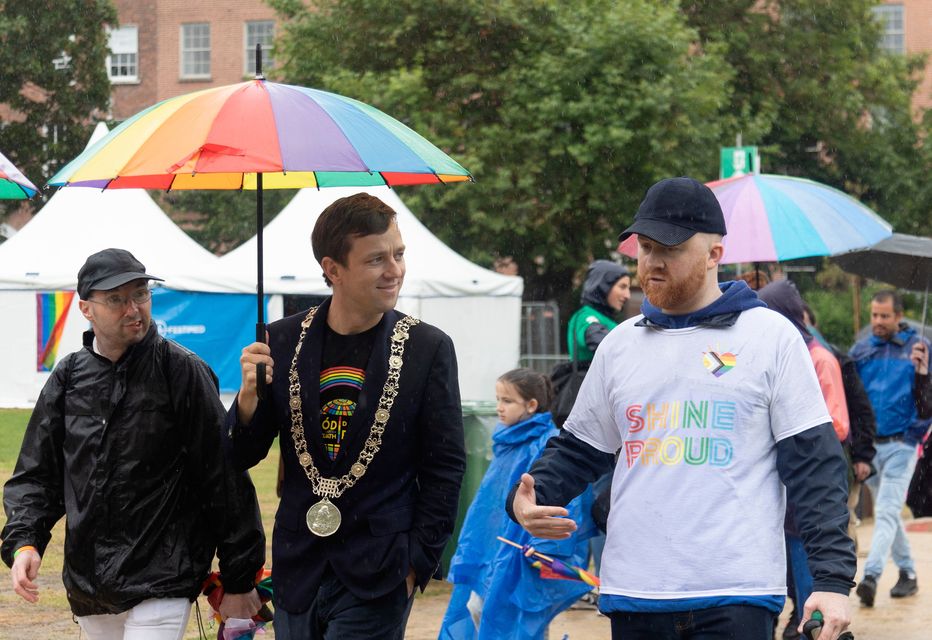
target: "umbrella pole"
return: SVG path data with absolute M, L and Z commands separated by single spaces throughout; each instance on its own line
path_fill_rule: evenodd
M 920 332 L 920 337 L 925 337 L 925 329 L 926 323 L 928 302 L 929 290 L 929 281 L 927 280 L 924 299 Z
M 263 230 L 264 226 L 263 199 L 263 176 L 262 172 L 256 172 L 257 184 L 256 195 L 257 257 L 257 308 L 256 341 L 262 343 L 266 343 L 266 325 L 264 319 L 264 287 L 263 258 Z M 266 395 L 266 367 L 264 363 L 258 363 L 256 370 L 256 387 L 258 399 L 263 399 Z M 261 44 L 256 44 L 256 79 L 263 79 L 261 67 Z
M 256 212 L 257 236 L 257 309 L 256 342 L 266 343 L 266 325 L 264 319 L 264 294 L 263 249 L 263 173 L 257 173 L 257 189 Z M 262 400 L 266 394 L 266 368 L 264 363 L 258 363 L 256 372 L 257 396 Z

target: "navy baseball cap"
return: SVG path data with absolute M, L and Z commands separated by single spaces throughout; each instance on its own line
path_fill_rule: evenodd
M 80 299 L 87 300 L 93 290 L 110 290 L 137 279 L 141 279 L 163 281 L 163 279 L 145 273 L 145 266 L 134 257 L 130 252 L 123 249 L 109 248 L 96 253 L 89 256 L 79 271 L 77 289 Z
M 619 241 L 623 241 L 632 234 L 642 235 L 667 246 L 674 246 L 686 241 L 698 232 L 726 235 L 726 229 L 723 212 L 715 195 L 707 186 L 689 177 L 677 177 L 661 180 L 650 187 L 639 207 L 633 224 L 619 235 Z

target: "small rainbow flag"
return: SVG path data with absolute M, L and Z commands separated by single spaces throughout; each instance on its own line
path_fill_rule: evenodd
M 57 352 L 67 317 L 75 292 L 71 291 L 58 291 L 54 292 L 40 292 L 36 294 L 37 308 L 37 372 L 47 372 L 52 370 L 54 366 Z

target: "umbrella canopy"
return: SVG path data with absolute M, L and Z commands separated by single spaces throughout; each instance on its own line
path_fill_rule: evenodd
M 38 191 L 34 184 L 30 181 L 0 152 L 0 199 L 28 199 L 34 196 Z
M 932 283 L 932 238 L 897 233 L 867 249 L 845 253 L 831 259 L 847 272 L 890 284 L 900 288 L 918 291 L 927 291 Z
M 189 189 L 257 189 L 257 173 L 263 174 L 262 188 L 397 185 L 458 182 L 472 179 L 468 171 L 410 128 L 367 104 L 328 92 L 256 79 L 241 83 L 212 88 L 165 100 L 130 118 L 59 171 L 48 183 L 55 186 L 84 186 L 100 188 Z
M 796 177 L 762 174 L 753 174 L 707 183 L 722 207 L 728 232 L 724 239 L 724 255 L 721 263 L 775 262 L 807 257 L 833 255 L 870 246 L 892 235 L 892 227 L 873 211 L 851 196 L 824 184 Z M 620 245 L 619 251 L 633 257 L 637 255 L 636 238 L 632 236 Z

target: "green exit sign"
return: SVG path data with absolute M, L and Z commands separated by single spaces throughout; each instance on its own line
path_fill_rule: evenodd
M 755 146 L 742 146 L 740 147 L 726 147 L 721 149 L 720 162 L 720 179 L 724 179 L 754 173 L 759 173 L 760 167 L 760 158 L 758 154 L 758 148 Z

